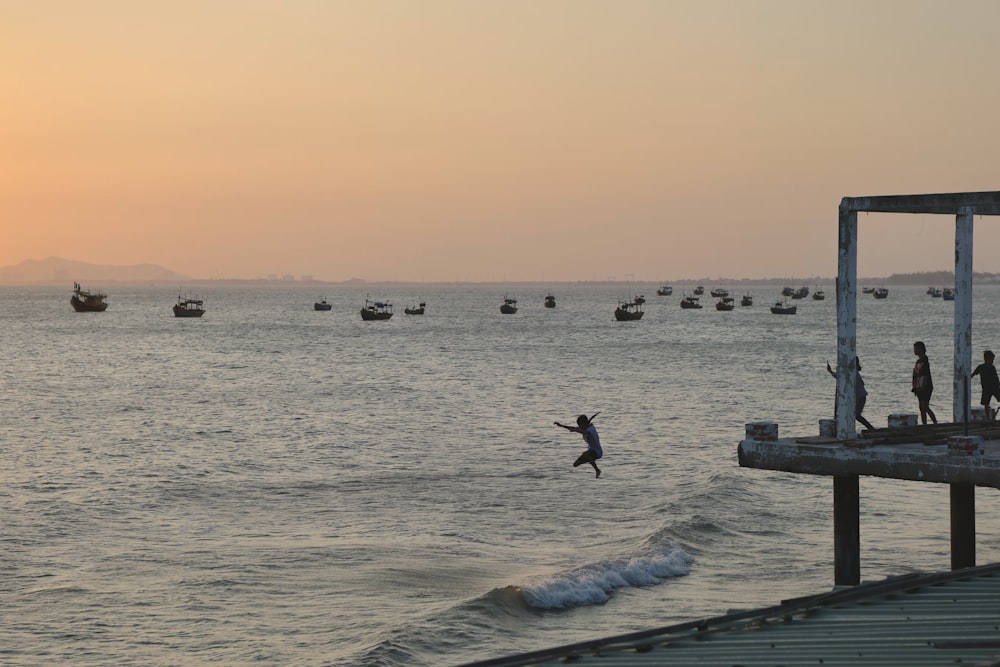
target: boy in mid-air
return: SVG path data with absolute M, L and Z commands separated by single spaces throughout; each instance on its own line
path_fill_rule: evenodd
M 581 433 L 588 446 L 587 450 L 582 453 L 572 466 L 577 467 L 584 463 L 589 463 L 595 470 L 595 477 L 600 477 L 601 471 L 597 465 L 596 460 L 602 458 L 603 452 L 598 434 L 596 429 L 592 423 L 592 419 L 600 413 L 595 413 L 595 416 L 589 418 L 585 415 L 580 415 L 577 419 L 577 426 L 567 426 L 555 420 L 554 424 L 570 431 Z

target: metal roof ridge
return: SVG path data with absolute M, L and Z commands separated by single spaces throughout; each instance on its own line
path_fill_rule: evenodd
M 845 587 L 838 587 L 831 591 L 785 600 L 776 605 L 690 621 L 658 628 L 580 642 L 508 656 L 461 664 L 455 667 L 515 667 L 534 664 L 578 653 L 599 653 L 603 649 L 618 649 L 632 644 L 640 651 L 642 646 L 658 639 L 678 639 L 691 634 L 719 631 L 739 624 L 777 616 L 786 616 L 814 609 L 863 600 L 948 582 L 1000 574 L 1000 562 L 979 566 L 941 572 L 894 575 L 882 580 Z

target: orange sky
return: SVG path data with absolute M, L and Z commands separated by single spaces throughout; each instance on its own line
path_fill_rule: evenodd
M 437 0 L 260 0 L 152 1 L 0 0 L 0 266 L 52 256 L 103 264 L 155 263 L 196 278 L 242 278 L 290 274 L 330 280 L 582 280 L 611 278 L 653 281 L 693 277 L 792 277 L 836 274 L 837 207 L 842 196 L 1000 190 L 999 3 L 992 0 L 917 1 Z M 862 215 L 859 261 L 862 276 L 953 267 L 954 218 Z M 1000 272 L 1000 220 L 977 219 L 975 270 Z

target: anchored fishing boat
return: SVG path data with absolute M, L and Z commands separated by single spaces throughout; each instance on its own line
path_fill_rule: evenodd
M 500 312 L 503 314 L 515 314 L 517 311 L 517 300 L 509 297 L 505 294 L 503 303 L 500 307 Z
M 408 315 L 422 315 L 425 313 L 426 303 L 422 300 L 417 307 L 408 307 L 404 308 L 404 313 Z
M 644 313 L 642 308 L 642 304 L 635 301 L 621 301 L 615 311 L 615 317 L 617 321 L 630 321 L 639 320 L 643 317 Z
M 773 314 L 796 314 L 797 310 L 797 305 L 789 305 L 786 303 L 778 300 L 770 309 Z
M 102 312 L 106 310 L 109 305 L 106 301 L 107 295 L 99 291 L 93 292 L 82 289 L 79 283 L 75 282 L 73 295 L 71 297 L 71 304 L 76 312 Z
M 366 321 L 383 320 L 387 320 L 391 318 L 393 314 L 392 308 L 392 304 L 386 302 L 374 301 L 366 298 L 365 305 L 360 311 L 362 319 Z
M 175 317 L 201 317 L 205 312 L 203 305 L 203 300 L 189 297 L 182 297 L 179 295 L 177 301 L 174 305 L 173 310 Z

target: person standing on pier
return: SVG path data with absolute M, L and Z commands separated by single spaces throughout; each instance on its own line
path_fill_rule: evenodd
M 596 414 L 589 418 L 585 415 L 580 415 L 577 419 L 577 427 L 569 426 L 556 421 L 554 424 L 570 431 L 581 433 L 589 448 L 582 453 L 572 466 L 577 467 L 582 464 L 588 463 L 595 469 L 595 477 L 600 477 L 602 470 L 596 465 L 596 460 L 602 458 L 603 452 L 598 434 L 596 429 L 592 423 L 593 418 L 600 413 L 594 413 Z
M 913 346 L 914 353 L 918 358 L 913 369 L 912 384 L 912 391 L 917 397 L 922 425 L 926 425 L 928 415 L 936 426 L 938 422 L 936 416 L 929 406 L 929 402 L 933 391 L 933 385 L 929 361 L 926 352 L 926 346 L 922 341 L 916 341 Z
M 856 420 L 862 424 L 866 429 L 871 430 L 875 428 L 862 414 L 867 398 L 867 391 L 861 375 L 861 368 L 859 359 L 855 357 L 856 371 L 856 408 L 855 412 Z M 836 379 L 837 373 L 833 370 L 828 361 L 826 367 L 829 373 Z
M 990 406 L 991 398 L 996 397 L 1000 402 L 1000 378 L 994 365 L 995 354 L 989 350 L 985 350 L 983 354 L 984 358 L 984 362 L 976 367 L 971 376 L 971 377 L 980 376 L 982 389 L 981 402 L 985 410 L 985 417 L 987 422 L 993 422 L 993 414 Z

